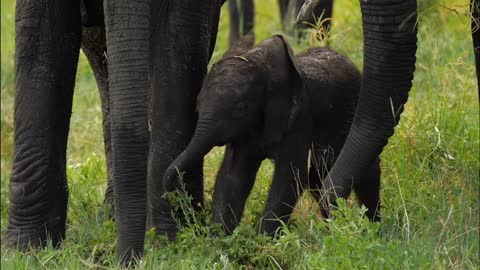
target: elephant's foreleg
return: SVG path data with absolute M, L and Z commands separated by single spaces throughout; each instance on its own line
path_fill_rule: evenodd
M 322 181 L 328 173 L 328 171 L 332 165 L 335 159 L 335 149 L 328 145 L 322 145 L 318 143 L 314 143 L 314 144 L 311 148 L 309 175 L 308 181 L 308 185 L 310 192 L 314 197 L 317 202 L 320 202 L 322 197 Z
M 255 12 L 254 1 L 252 0 L 243 0 L 242 3 L 242 26 L 243 24 L 241 36 L 242 34 L 242 36 L 253 30 L 254 26 Z
M 81 35 L 79 2 L 72 1 L 18 0 L 16 4 L 16 36 L 14 118 L 15 124 L 13 165 L 10 186 L 10 200 L 8 222 L 5 239 L 9 245 L 27 249 L 29 244 L 36 246 L 44 246 L 49 238 L 54 246 L 58 246 L 65 235 L 66 211 L 68 196 L 66 173 L 66 150 L 72 101 Z
M 254 26 L 255 9 L 253 0 L 243 0 L 239 1 L 235 0 L 229 0 L 228 3 L 229 7 L 230 23 L 229 42 L 229 46 L 232 47 L 234 43 L 238 40 L 244 35 L 253 30 Z M 240 3 L 240 5 L 237 4 Z
M 309 173 L 309 185 L 310 191 L 319 205 L 324 218 L 328 216 L 328 205 L 325 204 L 326 192 L 322 189 L 324 182 L 329 180 L 325 179 L 339 154 L 343 145 L 345 138 L 348 133 L 349 126 L 343 127 L 343 129 L 338 128 L 334 128 L 330 130 L 324 130 L 332 135 L 326 139 L 317 141 L 312 148 L 311 162 L 311 167 Z
M 99 25 L 84 26 L 82 30 L 82 49 L 86 56 L 89 62 L 96 80 L 101 100 L 103 123 L 104 146 L 107 164 L 107 178 L 108 182 L 104 203 L 109 210 L 109 218 L 114 216 L 113 206 L 114 202 L 113 193 L 113 179 L 111 171 L 112 165 L 111 150 L 111 119 L 109 101 L 108 79 L 107 52 L 105 37 L 105 29 L 102 23 Z
M 254 184 L 256 174 L 263 158 L 262 154 L 258 152 L 257 148 L 246 145 L 227 145 L 223 161 L 216 178 L 213 197 L 213 223 L 221 223 L 226 233 L 232 233 L 239 223 L 245 206 L 246 201 Z
M 148 202 L 148 227 L 156 227 L 157 231 L 167 233 L 172 239 L 177 231 L 176 225 L 171 216 L 170 205 L 161 197 L 164 193 L 162 179 L 166 169 L 169 165 L 185 148 L 192 136 L 198 116 L 195 110 L 196 97 L 200 89 L 215 42 L 220 10 L 220 2 L 212 0 L 204 1 L 188 0 L 190 1 L 170 1 L 163 6 L 160 1 L 153 1 L 152 17 L 154 26 L 151 36 L 151 68 L 150 72 L 151 102 L 151 140 L 149 158 L 149 168 L 147 184 Z M 193 205 L 199 207 L 203 202 L 203 161 L 199 160 L 191 168 L 191 173 L 184 180 L 187 192 L 193 196 Z
M 277 155 L 274 159 L 275 165 L 275 170 L 272 183 L 263 216 L 260 231 L 272 235 L 281 227 L 282 223 L 287 223 L 295 205 L 301 195 L 307 184 L 307 171 L 308 145 L 304 145 L 308 138 L 301 136 L 302 137 L 292 138 L 283 143 Z
M 229 27 L 230 25 L 229 36 L 229 47 L 233 47 L 232 46 L 238 39 L 240 39 L 240 20 L 238 7 L 237 2 L 237 0 L 228 0 L 228 6 L 229 10 L 230 22 Z

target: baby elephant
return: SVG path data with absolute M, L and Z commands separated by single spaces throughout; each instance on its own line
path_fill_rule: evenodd
M 298 199 L 304 189 L 310 189 L 317 200 L 321 199 L 321 183 L 343 146 L 353 118 L 360 87 L 361 75 L 357 68 L 346 58 L 326 48 L 311 48 L 296 56 L 282 36 L 274 35 L 253 48 L 253 38 L 249 35 L 211 69 L 198 96 L 197 107 L 199 118 L 193 138 L 185 150 L 168 168 L 163 179 L 166 190 L 174 189 L 177 182 L 177 170 L 189 174 L 191 165 L 200 160 L 215 146 L 226 145 L 225 155 L 216 179 L 213 200 L 213 222 L 222 223 L 226 233 L 232 232 L 238 224 L 261 162 L 267 158 L 273 159 L 275 167 L 273 179 L 260 228 L 262 232 L 272 234 L 279 228 L 282 222 L 287 222 Z M 378 220 L 380 176 L 379 161 L 378 157 L 362 179 L 355 179 L 353 188 L 360 203 L 368 208 L 367 215 L 372 220 Z

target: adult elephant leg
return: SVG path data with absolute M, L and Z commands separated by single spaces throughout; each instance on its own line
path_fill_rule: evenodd
M 476 67 L 477 81 L 478 92 L 479 96 L 479 101 L 480 99 L 480 2 L 477 0 L 471 0 L 470 4 L 471 8 L 472 15 L 471 18 L 471 28 L 473 45 L 475 58 Z
M 254 26 L 254 4 L 253 0 L 244 0 L 240 1 L 240 5 L 241 15 L 239 13 L 238 3 L 237 0 L 229 0 L 228 3 L 229 6 L 230 22 L 229 45 L 230 47 L 242 36 L 253 30 Z M 241 24 L 241 29 L 239 28 Z
M 12 173 L 10 183 L 10 199 L 8 219 L 5 240 L 11 246 L 26 249 L 30 244 L 35 247 L 45 245 L 49 238 L 54 246 L 58 246 L 65 235 L 66 211 L 68 196 L 66 173 L 66 150 L 74 84 L 81 37 L 80 12 L 80 4 L 59 0 L 34 0 L 30 1 L 18 0 L 16 4 L 16 37 L 14 119 L 15 126 L 14 137 L 14 152 Z
M 230 18 L 230 22 L 229 43 L 229 47 L 231 47 L 239 38 L 240 40 L 240 20 L 238 7 L 237 2 L 237 0 L 228 0 L 228 6 Z
M 151 57 L 152 61 L 151 70 L 152 109 L 151 114 L 151 139 L 149 159 L 148 192 L 148 227 L 155 227 L 158 232 L 167 234 L 171 240 L 177 232 L 177 226 L 172 218 L 170 206 L 162 197 L 164 193 L 162 181 L 166 168 L 185 148 L 192 136 L 198 116 L 195 111 L 196 97 L 200 89 L 215 44 L 220 8 L 222 1 L 209 0 L 204 1 L 190 0 L 170 1 L 162 5 L 156 2 L 153 4 L 155 17 L 153 18 L 155 26 L 151 38 Z M 188 193 L 194 198 L 192 204 L 198 208 L 203 202 L 203 159 L 199 159 L 191 168 L 191 173 L 183 179 Z
M 415 0 L 371 0 L 361 2 L 362 15 L 364 32 L 364 69 L 359 100 L 354 119 L 346 142 L 336 162 L 324 182 L 324 188 L 330 193 L 329 200 L 333 204 L 337 197 L 345 198 L 350 194 L 352 183 L 361 177 L 379 155 L 393 133 L 408 97 L 408 93 L 411 88 L 415 64 L 416 43 L 417 39 L 416 21 L 417 5 Z
M 118 236 L 117 254 L 122 262 L 129 262 L 134 258 L 142 256 L 144 243 L 146 211 L 146 185 L 148 146 L 148 103 L 147 94 L 149 86 L 149 69 L 150 9 L 150 1 L 106 0 L 104 3 L 106 32 L 108 71 L 110 98 L 111 123 L 112 167 L 111 171 L 114 179 L 114 199 Z
M 102 15 L 101 25 L 84 26 L 82 30 L 82 45 L 81 47 L 87 58 L 91 67 L 96 80 L 101 100 L 103 123 L 104 147 L 107 164 L 107 186 L 104 203 L 107 208 L 108 215 L 111 219 L 114 215 L 113 179 L 111 169 L 112 169 L 111 144 L 111 117 L 109 100 L 108 79 L 107 52 L 105 36 L 105 29 L 103 25 L 103 17 Z
M 242 36 L 253 30 L 254 26 L 254 20 L 255 14 L 254 1 L 252 0 L 243 0 L 242 3 L 242 24 L 243 24 L 241 36 L 242 34 Z

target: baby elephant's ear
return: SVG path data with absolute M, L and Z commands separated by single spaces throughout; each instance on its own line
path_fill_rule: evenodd
M 242 54 L 248 51 L 253 48 L 255 40 L 255 36 L 253 32 L 251 31 L 246 34 L 240 39 L 235 42 L 232 46 L 223 56 L 223 58 L 225 58 L 237 56 Z
M 270 52 L 266 54 L 271 59 L 266 61 L 270 63 L 268 73 L 270 77 L 270 81 L 266 93 L 266 103 L 264 119 L 264 137 L 267 143 L 277 143 L 281 141 L 286 132 L 291 128 L 297 120 L 304 102 L 305 96 L 304 85 L 303 81 L 305 77 L 303 71 L 297 62 L 292 49 L 282 36 L 278 35 L 273 37 L 265 45 Z

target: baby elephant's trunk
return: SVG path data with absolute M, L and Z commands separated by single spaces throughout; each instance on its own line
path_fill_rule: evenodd
M 191 169 L 194 164 L 198 164 L 199 160 L 203 159 L 206 154 L 215 146 L 215 135 L 213 131 L 214 127 L 213 121 L 200 119 L 197 124 L 195 132 L 191 140 L 185 150 L 170 164 L 165 173 L 163 179 L 163 186 L 165 191 L 171 191 L 175 189 L 183 178 L 183 175 L 191 173 Z

